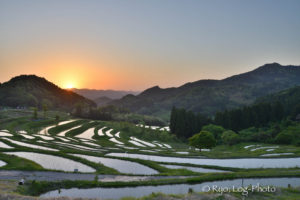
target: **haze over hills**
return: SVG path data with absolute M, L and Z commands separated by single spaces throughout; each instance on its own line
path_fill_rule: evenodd
M 99 104 L 101 100 L 104 100 L 103 102 L 105 102 L 109 99 L 113 100 L 114 99 L 119 99 L 129 94 L 137 95 L 141 92 L 134 91 L 130 91 L 114 90 L 104 90 L 86 89 L 81 89 L 73 88 L 72 91 L 80 95 L 92 100 L 96 100 L 98 99 Z M 105 100 L 103 99 L 100 97 L 106 97 Z
M 215 112 L 234 108 L 252 103 L 259 97 L 295 86 L 300 85 L 300 66 L 283 66 L 277 63 L 272 63 L 261 66 L 252 71 L 234 76 L 221 80 L 201 80 L 185 84 L 177 88 L 169 88 L 163 89 L 157 86 L 148 89 L 136 96 L 132 95 L 128 95 L 119 100 L 111 101 L 109 104 L 115 105 L 121 107 L 127 108 L 136 113 L 157 116 L 168 119 L 172 106 L 181 107 L 195 112 L 199 112 L 206 115 L 213 115 Z
M 96 104 L 92 101 L 71 91 L 62 89 L 52 83 L 48 81 L 44 78 L 39 77 L 35 75 L 23 75 L 12 78 L 11 80 L 0 85 L 0 105 L 2 106 L 19 107 L 17 106 L 28 107 L 33 106 L 42 107 L 45 103 L 49 109 L 62 109 L 67 111 L 71 111 L 77 104 L 80 104 L 90 106 L 96 106 Z

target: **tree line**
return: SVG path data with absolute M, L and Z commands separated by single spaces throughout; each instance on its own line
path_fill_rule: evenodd
M 184 110 L 186 109 L 173 107 L 171 112 L 170 123 L 170 131 L 178 137 L 180 138 L 185 137 L 183 138 L 188 138 L 192 136 L 196 133 L 200 131 L 204 125 L 206 125 L 213 122 L 212 121 L 211 119 L 200 114 L 196 114 L 191 111 L 188 111 Z
M 231 129 L 232 130 L 237 131 L 254 126 L 255 127 L 261 127 L 268 124 L 270 122 L 274 122 L 281 121 L 285 117 L 284 108 L 280 101 L 275 103 L 261 103 L 250 106 L 246 106 L 242 108 L 221 112 L 216 113 L 214 120 L 214 124 L 220 125 L 227 129 Z
M 217 113 L 214 118 L 210 118 L 200 114 L 196 114 L 190 111 L 186 111 L 185 109 L 173 107 L 171 112 L 170 121 L 170 131 L 177 136 L 180 137 L 188 138 L 201 131 L 202 127 L 209 124 L 214 124 L 219 125 L 227 129 L 235 131 L 239 131 L 246 128 L 253 127 L 261 127 L 271 122 L 281 121 L 286 116 L 283 105 L 279 102 L 274 103 L 260 103 L 250 106 L 245 106 L 245 107 Z

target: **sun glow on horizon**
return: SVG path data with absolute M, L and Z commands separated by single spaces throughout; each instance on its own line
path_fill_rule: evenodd
M 66 89 L 70 89 L 74 88 L 74 84 L 71 82 L 69 82 L 65 84 L 64 87 Z

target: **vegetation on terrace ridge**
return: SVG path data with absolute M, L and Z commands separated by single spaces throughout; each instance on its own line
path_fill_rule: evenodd
M 218 111 L 222 111 L 226 109 L 231 109 L 250 104 L 254 102 L 259 97 L 298 85 L 300 85 L 300 66 L 282 66 L 276 63 L 271 64 L 267 64 L 252 71 L 242 74 L 234 76 L 221 80 L 202 80 L 186 84 L 177 88 L 170 88 L 162 89 L 157 86 L 146 90 L 137 96 L 132 95 L 128 95 L 119 100 L 115 100 L 109 103 L 117 106 L 126 108 L 133 112 L 141 114 L 150 115 L 161 117 L 165 120 L 168 121 L 171 109 L 174 106 L 195 112 L 210 116 L 214 115 Z

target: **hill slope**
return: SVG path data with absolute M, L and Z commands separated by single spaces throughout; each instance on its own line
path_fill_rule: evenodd
M 0 85 L 0 106 L 9 106 L 13 107 L 22 106 L 28 107 L 29 106 L 35 106 L 42 107 L 43 103 L 47 105 L 49 109 L 61 109 L 70 111 L 74 108 L 76 104 L 80 103 L 86 105 L 95 106 L 94 102 L 83 97 L 71 91 L 61 89 L 61 88 L 43 78 L 33 75 L 23 75 L 16 77 L 12 78 L 11 80 Z
M 177 88 L 170 88 L 162 89 L 157 86 L 148 89 L 136 96 L 132 95 L 128 95 L 119 100 L 112 101 L 111 104 L 127 108 L 136 113 L 159 116 L 168 119 L 172 106 L 181 107 L 196 112 L 200 112 L 206 115 L 213 115 L 215 112 L 238 107 L 238 106 L 247 105 L 254 102 L 256 98 L 295 86 L 300 84 L 300 66 L 282 66 L 276 62 L 271 64 L 267 64 L 249 72 L 234 76 L 221 80 L 202 80 L 186 84 Z

